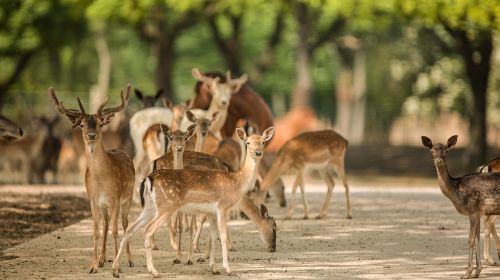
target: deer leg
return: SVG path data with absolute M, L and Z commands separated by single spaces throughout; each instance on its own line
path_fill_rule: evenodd
M 315 218 L 320 219 L 326 216 L 327 211 L 330 204 L 333 191 L 335 184 L 335 183 L 331 175 L 332 174 L 329 174 L 327 169 L 326 168 L 319 171 L 319 172 L 324 181 L 326 182 L 327 186 L 327 191 L 323 205 L 319 215 Z
M 120 263 L 121 256 L 123 255 L 125 247 L 126 247 L 130 255 L 129 246 L 129 242 L 132 236 L 139 230 L 145 227 L 155 216 L 155 210 L 147 204 L 146 204 L 141 214 L 137 220 L 131 225 L 131 227 L 127 229 L 121 242 L 120 247 L 116 256 L 112 267 L 113 271 L 113 276 L 119 277 Z M 129 265 L 133 266 L 130 260 Z M 124 211 L 122 209 L 122 215 L 124 215 Z
M 178 246 L 176 252 L 176 256 L 173 262 L 173 264 L 179 264 L 181 261 L 182 254 L 181 247 L 182 234 L 183 224 L 183 216 L 186 216 L 182 213 L 180 212 L 179 211 L 177 215 L 178 235 L 178 240 L 177 244 Z
M 215 243 L 217 239 L 217 220 L 215 216 L 213 215 L 208 215 L 209 222 L 210 236 L 210 247 L 207 243 L 207 248 L 209 247 L 210 249 L 210 259 L 209 264 L 211 271 L 213 275 L 219 274 L 219 273 L 215 268 L 215 248 L 216 244 Z
M 177 217 L 178 213 L 177 211 L 171 218 L 169 218 L 168 222 L 167 227 L 169 234 L 170 243 L 173 250 L 177 251 L 178 247 L 179 246 L 175 240 L 175 230 L 177 226 L 177 221 L 178 221 Z
M 475 227 L 475 240 L 474 249 L 476 256 L 476 270 L 474 276 L 474 278 L 478 278 L 480 274 L 482 267 L 481 263 L 479 246 L 480 242 L 480 221 L 481 223 L 480 215 L 477 219 Z
M 128 201 L 121 205 L 121 214 L 122 212 L 121 218 L 122 222 L 123 232 L 126 233 L 128 228 L 128 217 L 130 210 L 132 202 L 132 199 L 129 199 Z M 127 260 L 129 266 L 132 267 L 134 266 L 130 250 L 130 246 L 128 242 L 127 242 L 126 246 L 126 250 L 125 252 Z M 115 259 L 118 254 L 118 253 L 115 255 Z
M 347 177 L 345 174 L 344 163 L 343 158 L 341 161 L 333 163 L 333 166 L 337 174 L 340 178 L 344 186 L 345 190 L 347 212 L 347 214 L 346 218 L 348 219 L 352 219 L 352 210 L 350 202 L 350 197 L 349 186 L 347 181 Z M 332 179 L 333 181 L 331 174 L 329 174 Z
M 496 220 L 497 216 L 496 215 L 492 215 L 490 226 L 491 236 L 492 236 L 495 243 L 495 248 L 497 252 L 499 259 L 500 257 L 500 242 L 497 234 L 496 227 Z
M 301 196 L 302 202 L 304 206 L 304 215 L 303 219 L 307 219 L 309 218 L 308 213 L 308 205 L 306 197 L 305 188 L 303 177 L 303 174 L 299 183 L 300 190 L 301 192 Z
M 118 221 L 120 210 L 120 205 L 118 200 L 113 207 L 110 209 L 112 209 L 111 216 L 111 223 L 112 233 L 114 248 L 114 256 L 115 258 L 118 252 Z
M 295 207 L 296 202 L 295 201 L 295 197 L 298 185 L 302 179 L 302 176 L 303 172 L 301 171 L 299 171 L 293 184 L 292 189 L 291 200 L 290 205 L 288 209 L 287 217 L 284 219 L 291 219 L 293 215 L 293 211 Z
M 109 216 L 108 208 L 106 208 L 102 207 L 101 209 L 100 207 L 101 215 L 103 218 L 103 224 L 104 222 L 103 231 L 102 249 L 101 254 L 99 260 L 98 266 L 103 268 L 105 261 L 106 263 L 106 254 L 107 236 L 109 228 L 110 217 Z
M 206 219 L 207 218 L 205 214 L 201 215 L 199 215 L 200 217 L 199 221 L 197 218 L 196 223 L 197 223 L 196 232 L 193 239 L 193 248 L 194 252 L 199 253 L 201 252 L 199 248 L 199 241 L 203 225 Z
M 227 274 L 230 275 L 234 275 L 231 271 L 229 264 L 228 257 L 228 248 L 227 244 L 228 240 L 227 234 L 228 236 L 227 221 L 227 209 L 218 209 L 217 214 L 217 220 L 219 232 L 222 248 L 223 266 L 225 269 Z
M 495 217 L 494 215 L 489 215 L 485 217 L 484 228 L 484 240 L 483 257 L 486 261 L 489 264 L 493 266 L 497 265 L 497 264 L 494 259 L 490 256 L 490 237 L 492 225 L 492 219 L 494 223 Z
M 93 202 L 91 200 L 91 209 L 93 221 L 93 248 L 94 246 L 92 261 L 89 273 L 95 273 L 97 272 L 98 262 L 98 245 L 100 236 L 99 231 L 99 225 L 100 215 L 99 210 Z
M 469 279 L 471 276 L 473 270 L 473 266 L 472 264 L 473 260 L 474 250 L 476 239 L 476 230 L 477 220 L 479 219 L 478 215 L 471 215 L 473 216 L 469 216 L 470 223 L 470 227 L 468 243 L 469 247 L 468 263 L 468 267 L 466 273 L 460 278 L 465 279 Z
M 156 278 L 160 277 L 160 275 L 154 267 L 152 255 L 152 251 L 151 242 L 152 237 L 160 225 L 164 223 L 171 215 L 171 212 L 167 212 L 160 215 L 155 216 L 151 222 L 146 226 L 145 235 L 145 243 L 144 241 L 146 259 L 147 263 L 147 268 L 150 273 Z
M 194 229 L 196 221 L 196 215 L 191 215 L 191 219 L 189 225 L 189 247 L 188 256 L 187 260 L 186 265 L 193 265 L 192 259 L 193 249 L 193 244 L 192 240 L 193 240 Z

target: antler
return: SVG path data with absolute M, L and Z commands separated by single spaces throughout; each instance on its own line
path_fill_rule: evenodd
M 54 87 L 50 87 L 49 90 L 49 98 L 52 102 L 57 112 L 61 114 L 66 115 L 73 123 L 73 127 L 76 127 L 81 121 L 85 114 L 85 112 L 83 108 L 83 106 L 79 98 L 77 98 L 79 104 L 80 110 L 80 111 L 72 109 L 66 109 L 63 104 L 63 102 L 59 101 L 56 95 Z
M 121 105 L 114 107 L 104 109 L 105 106 L 109 100 L 108 96 L 105 101 L 98 107 L 97 111 L 97 115 L 103 117 L 107 116 L 105 115 L 113 114 L 122 110 L 127 106 L 129 97 L 130 97 L 130 94 L 132 87 L 130 83 L 127 87 L 126 95 L 124 97 L 124 92 L 122 88 L 120 92 L 122 104 Z
M 195 79 L 206 84 L 210 84 L 214 79 L 210 77 L 203 75 L 197 68 L 193 68 L 192 70 L 192 74 Z

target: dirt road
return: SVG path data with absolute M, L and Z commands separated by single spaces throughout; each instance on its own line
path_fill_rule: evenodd
M 278 233 L 277 253 L 268 253 L 258 238 L 256 228 L 248 221 L 232 221 L 230 226 L 235 252 L 230 252 L 230 263 L 237 276 L 229 277 L 224 274 L 221 262 L 220 247 L 218 247 L 216 264 L 222 275 L 213 277 L 206 264 L 196 263 L 192 266 L 172 265 L 174 254 L 167 243 L 165 226 L 158 235 L 161 250 L 153 253 L 157 270 L 166 278 L 185 279 L 383 279 L 457 279 L 464 273 L 467 260 L 468 219 L 456 212 L 450 202 L 441 194 L 434 181 L 415 184 L 409 188 L 407 183 L 398 182 L 389 187 L 380 184 L 362 183 L 354 181 L 351 191 L 354 219 L 346 220 L 344 189 L 337 186 L 328 216 L 321 220 L 302 220 L 303 213 L 298 194 L 294 220 L 284 220 L 285 210 L 274 203 L 270 203 L 270 213 L 277 219 Z M 5 251 L 12 259 L 0 262 L 0 279 L 112 279 L 109 262 L 94 275 L 87 274 L 91 253 L 91 221 L 87 219 L 79 223 L 37 238 Z M 132 246 L 135 268 L 123 267 L 122 279 L 150 279 L 145 266 L 142 231 L 133 238 Z M 325 188 L 317 181 L 308 182 L 308 197 L 311 218 L 316 216 L 322 204 Z M 500 279 L 500 268 L 487 266 L 484 260 L 481 278 Z M 108 260 L 112 256 L 113 248 L 108 238 Z M 138 215 L 137 209 L 133 214 L 134 218 Z

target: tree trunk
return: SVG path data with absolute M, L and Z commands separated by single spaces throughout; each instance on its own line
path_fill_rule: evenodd
M 155 46 L 157 59 L 157 63 L 156 67 L 155 76 L 156 85 L 158 89 L 164 89 L 163 96 L 174 102 L 173 83 L 173 74 L 172 76 L 174 65 L 175 60 L 174 51 L 174 42 L 175 38 L 160 35 L 160 38 L 158 38 Z
M 347 37 L 336 44 L 340 60 L 340 70 L 337 79 L 336 98 L 337 104 L 336 127 L 340 133 L 346 137 L 353 144 L 359 144 L 363 141 L 365 120 L 366 102 L 366 68 L 364 51 L 361 46 L 359 40 L 353 37 Z
M 233 15 L 230 16 L 231 28 L 231 32 L 230 37 L 226 39 L 222 34 L 220 29 L 217 23 L 217 15 L 214 15 L 208 18 L 208 22 L 214 39 L 219 52 L 222 56 L 225 61 L 228 68 L 232 74 L 238 76 L 242 74 L 242 69 L 240 55 L 240 36 L 242 16 L 241 15 L 237 16 Z
M 292 97 L 292 107 L 298 107 L 309 106 L 311 101 L 312 85 L 309 66 L 310 66 L 310 51 L 307 40 L 309 27 L 308 16 L 308 11 L 306 5 L 302 3 L 296 5 L 295 13 L 298 24 L 298 38 L 296 52 L 296 83 Z
M 99 65 L 98 72 L 97 83 L 92 86 L 90 90 L 90 107 L 92 112 L 95 112 L 100 104 L 104 101 L 108 93 L 109 85 L 110 81 L 111 67 L 112 58 L 109 52 L 106 35 L 103 31 L 99 31 L 101 32 L 97 32 L 95 39 L 95 46 L 97 54 Z
M 13 71 L 9 77 L 4 81 L 0 83 L 0 109 L 3 105 L 3 100 L 12 86 L 18 81 L 21 76 L 22 72 L 26 69 L 29 64 L 29 62 L 35 52 L 35 50 L 34 50 L 27 52 L 20 55 L 17 60 L 16 64 Z

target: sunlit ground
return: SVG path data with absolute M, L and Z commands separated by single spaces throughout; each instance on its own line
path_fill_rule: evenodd
M 314 220 L 320 209 L 326 188 L 319 180 L 306 181 L 311 220 L 302 220 L 303 210 L 299 192 L 297 196 L 297 206 L 293 220 L 284 220 L 285 210 L 274 203 L 270 203 L 270 213 L 277 219 L 278 231 L 277 253 L 268 253 L 258 238 L 256 227 L 250 222 L 245 220 L 231 221 L 230 232 L 236 252 L 230 252 L 230 264 L 237 277 L 227 277 L 223 271 L 220 250 L 218 245 L 216 265 L 222 274 L 218 276 L 212 276 L 206 263 L 196 263 L 192 266 L 172 265 L 174 254 L 168 244 L 165 226 L 157 234 L 160 250 L 153 253 L 156 268 L 165 278 L 186 279 L 359 279 L 457 279 L 464 273 L 467 260 L 468 219 L 456 212 L 451 204 L 440 192 L 433 180 L 416 181 L 411 184 L 402 180 L 389 181 L 385 187 L 380 180 L 363 180 L 352 178 L 351 197 L 353 208 L 353 220 L 346 220 L 344 188 L 337 184 L 328 216 L 321 220 Z M 40 237 L 11 249 L 5 253 L 17 257 L 0 263 L 0 274 L 2 279 L 111 279 L 111 262 L 107 263 L 95 275 L 89 276 L 87 272 L 90 262 L 92 241 L 91 234 L 91 220 L 87 219 L 70 227 Z M 132 249 L 135 267 L 126 267 L 124 260 L 122 278 L 131 279 L 149 278 L 145 264 L 143 245 L 143 235 L 142 231 L 133 238 Z M 494 279 L 500 277 L 500 268 L 487 266 L 484 260 L 481 278 Z M 112 255 L 114 250 L 108 238 L 108 260 Z M 133 218 L 138 216 L 138 207 L 134 207 Z

